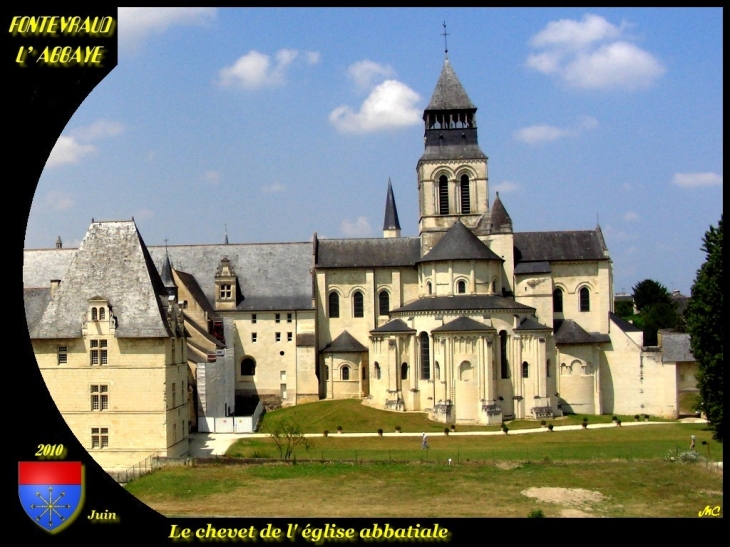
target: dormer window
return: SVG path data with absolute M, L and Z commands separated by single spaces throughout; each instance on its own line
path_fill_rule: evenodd
M 105 320 L 105 309 L 104 307 L 100 307 L 99 310 L 99 320 Z
M 223 300 L 230 300 L 232 296 L 232 288 L 231 284 L 221 284 L 220 287 L 220 299 Z

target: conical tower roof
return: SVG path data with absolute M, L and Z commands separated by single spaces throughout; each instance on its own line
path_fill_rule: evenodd
M 386 204 L 383 230 L 401 230 L 394 196 L 390 179 L 389 177 Z
M 491 227 L 492 231 L 502 231 L 505 229 L 512 230 L 512 221 L 500 199 L 498 192 L 497 192 L 491 213 Z
M 471 101 L 459 80 L 448 59 L 445 59 L 443 67 L 432 96 L 426 110 L 476 110 L 476 106 Z
M 503 260 L 480 240 L 461 222 L 457 220 L 449 230 L 438 242 L 419 262 L 423 262 L 449 260 Z

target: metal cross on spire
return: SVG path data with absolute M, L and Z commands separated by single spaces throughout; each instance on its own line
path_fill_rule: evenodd
M 445 31 L 441 34 L 444 36 L 445 48 L 445 57 L 448 58 L 447 35 L 448 36 L 449 35 L 446 31 L 446 25 L 445 20 L 443 24 L 444 30 Z

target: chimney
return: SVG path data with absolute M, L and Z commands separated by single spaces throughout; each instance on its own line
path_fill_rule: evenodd
M 52 279 L 50 282 L 50 292 L 51 298 L 53 298 L 56 292 L 56 291 L 60 285 L 61 281 L 60 279 Z

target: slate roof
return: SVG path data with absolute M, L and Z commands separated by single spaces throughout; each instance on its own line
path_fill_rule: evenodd
M 377 328 L 370 331 L 372 333 L 379 333 L 402 332 L 407 332 L 414 333 L 417 331 L 409 327 L 403 320 L 399 319 L 395 319 Z
M 398 238 L 331 239 L 318 239 L 317 262 L 316 267 L 321 268 L 376 267 L 414 266 L 420 257 L 420 239 L 416 237 L 402 237 Z
M 88 311 L 88 300 L 96 295 L 107 298 L 117 320 L 116 337 L 167 337 L 172 335 L 165 319 L 159 295 L 166 295 L 166 291 L 144 243 L 133 221 L 93 222 L 84 239 L 72 259 L 67 272 L 41 318 L 31 332 L 31 338 L 76 338 L 81 336 L 82 321 Z
M 504 310 L 515 311 L 520 310 L 526 312 L 535 312 L 534 308 L 518 303 L 511 299 L 496 295 L 460 295 L 458 296 L 428 297 L 421 298 L 402 307 L 391 311 L 391 314 L 424 311 L 474 311 L 479 312 L 483 310 Z
M 446 260 L 496 260 L 503 261 L 503 259 L 497 255 L 473 234 L 461 221 L 457 220 L 448 231 L 428 253 L 417 262 L 441 261 Z
M 690 342 L 690 335 L 686 333 L 662 333 L 662 362 L 694 362 L 695 359 L 691 351 Z
M 347 330 L 345 330 L 323 349 L 321 353 L 359 353 L 368 351 L 368 349 L 354 338 Z
M 492 231 L 497 232 L 502 230 L 511 231 L 513 226 L 511 218 L 507 212 L 499 196 L 498 191 L 491 209 L 491 213 L 490 222 Z
M 556 344 L 572 345 L 585 344 L 591 344 L 605 342 L 609 342 L 611 338 L 607 335 L 598 333 L 590 333 L 584 330 L 579 324 L 572 320 L 568 319 L 562 320 L 555 320 L 554 327 L 555 332 L 554 337 Z
M 627 332 L 639 332 L 642 330 L 633 324 L 622 318 L 615 313 L 609 312 L 609 317 L 611 321 L 619 327 L 622 331 Z
M 531 232 L 514 232 L 515 263 L 542 261 L 569 261 L 592 260 L 609 260 L 604 252 L 601 240 L 595 230 L 579 231 Z
M 395 200 L 392 188 L 391 180 L 389 178 L 388 183 L 388 187 L 386 199 L 386 204 L 383 228 L 383 230 L 400 230 L 401 228 L 399 221 Z
M 26 320 L 29 331 L 36 326 L 47 306 L 50 301 L 50 287 L 46 288 L 26 288 L 23 292 Z
M 530 318 L 523 318 L 519 326 L 514 330 L 518 331 L 547 330 L 552 330 L 552 328 L 548 326 L 539 323 L 535 320 Z
M 446 59 L 428 106 L 425 110 L 476 110 L 476 108 L 469 98 L 452 67 L 448 59 Z
M 63 279 L 66 272 L 77 249 L 69 248 L 63 249 L 38 249 L 24 250 L 23 255 L 23 286 L 27 288 L 34 287 L 50 287 L 50 279 Z
M 523 262 L 514 267 L 514 275 L 523 275 L 541 273 L 550 273 L 551 271 L 550 263 L 546 261 L 541 261 L 537 262 Z
M 431 331 L 432 333 L 443 332 L 462 332 L 471 331 L 473 332 L 494 331 L 494 328 L 467 317 L 462 316 L 439 327 L 435 328 Z
M 285 310 L 312 309 L 312 243 L 221 244 L 168 246 L 167 251 L 177 273 L 183 272 L 193 276 L 211 306 L 215 301 L 215 273 L 222 257 L 227 257 L 238 276 L 238 291 L 243 297 L 236 309 L 241 310 Z M 149 247 L 154 262 L 161 268 L 165 257 L 166 247 Z

